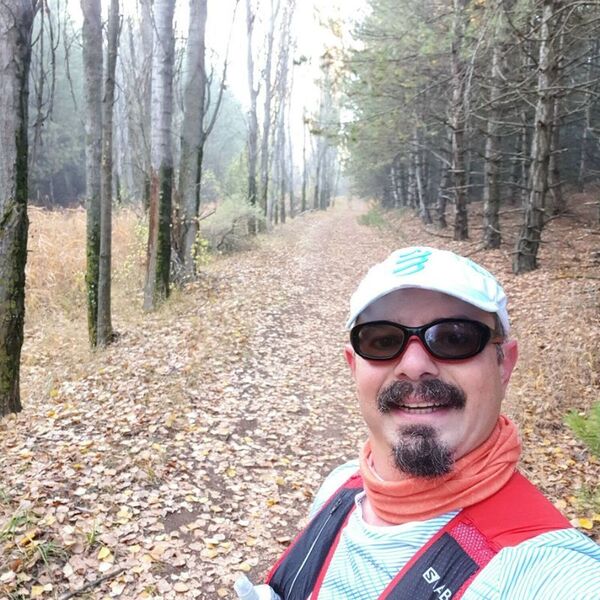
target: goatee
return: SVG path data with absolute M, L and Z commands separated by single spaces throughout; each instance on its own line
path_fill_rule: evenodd
M 405 473 L 416 477 L 431 478 L 439 477 L 450 473 L 454 464 L 453 451 L 439 440 L 435 428 L 428 425 L 410 425 L 399 429 L 399 438 L 393 449 L 393 457 L 396 468 Z M 384 414 L 392 410 L 405 406 L 405 402 L 409 397 L 414 402 L 430 404 L 447 409 L 463 409 L 466 402 L 466 396 L 460 388 L 437 379 L 432 379 L 414 384 L 408 381 L 396 381 L 382 391 L 377 397 L 378 409 Z

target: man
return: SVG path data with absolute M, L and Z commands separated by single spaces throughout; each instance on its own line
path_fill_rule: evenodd
M 337 468 L 324 483 L 315 500 L 310 523 L 273 568 L 267 581 L 283 600 L 372 600 L 379 598 L 417 600 L 532 599 L 581 600 L 600 599 L 600 548 L 574 528 L 516 469 L 521 447 L 515 426 L 499 412 L 517 357 L 517 342 L 510 338 L 506 296 L 496 278 L 474 262 L 446 251 L 423 247 L 412 247 L 396 251 L 369 271 L 352 297 L 348 324 L 351 339 L 344 352 L 354 378 L 361 412 L 370 433 L 359 460 Z

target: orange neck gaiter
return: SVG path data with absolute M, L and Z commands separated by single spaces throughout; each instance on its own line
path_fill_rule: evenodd
M 360 460 L 360 470 L 367 497 L 376 515 L 383 520 L 395 524 L 428 519 L 443 513 L 472 505 L 487 498 L 495 493 L 505 485 L 513 474 L 520 455 L 520 443 L 516 426 L 504 416 L 500 416 L 497 425 L 487 440 L 478 447 L 457 461 L 449 474 L 432 479 L 409 476 L 400 481 L 382 481 L 373 471 L 370 458 L 371 450 L 369 441 L 364 445 Z

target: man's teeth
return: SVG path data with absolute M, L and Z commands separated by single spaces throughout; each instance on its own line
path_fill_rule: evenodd
M 437 409 L 446 407 L 444 404 L 412 404 L 408 405 L 402 404 L 398 407 L 404 410 L 414 410 L 420 412 L 432 412 Z

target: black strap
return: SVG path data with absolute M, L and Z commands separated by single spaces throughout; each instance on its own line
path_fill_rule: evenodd
M 357 488 L 352 489 L 342 488 L 330 500 L 312 520 L 307 527 L 293 543 L 288 553 L 277 567 L 268 582 L 278 595 L 284 600 L 306 600 L 312 591 L 334 540 L 344 521 L 354 505 L 354 498 L 361 489 Z
M 450 600 L 466 581 L 472 577 L 479 568 L 476 562 L 470 557 L 450 534 L 445 533 L 424 552 L 398 582 L 388 595 L 384 596 L 388 600 Z

